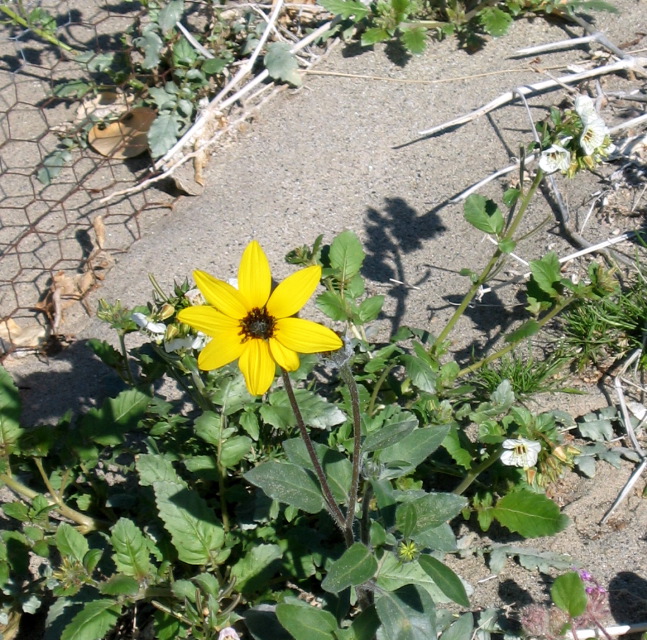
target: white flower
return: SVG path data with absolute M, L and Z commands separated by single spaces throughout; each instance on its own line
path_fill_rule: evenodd
M 541 450 L 541 443 L 523 438 L 517 439 L 508 439 L 504 441 L 502 445 L 505 450 L 502 454 L 500 459 L 503 464 L 507 466 L 513 466 L 527 468 L 535 466 L 538 458 L 538 455 Z
M 566 172 L 570 166 L 571 160 L 571 152 L 558 144 L 553 144 L 551 147 L 543 151 L 540 156 L 539 163 L 540 168 L 547 174 L 550 174 L 558 171 Z
M 198 334 L 186 336 L 182 338 L 175 338 L 170 340 L 164 341 L 164 348 L 167 353 L 177 352 L 186 349 L 202 349 L 208 341 L 206 335 L 198 331 Z
M 156 334 L 164 334 L 166 331 L 166 326 L 164 323 L 160 323 L 152 322 L 148 317 L 141 313 L 136 312 L 131 315 L 131 319 L 141 328 L 151 333 Z
M 580 138 L 580 145 L 586 156 L 591 155 L 602 146 L 609 132 L 603 120 L 599 118 L 587 122 Z
M 580 117 L 584 125 L 585 125 L 594 120 L 601 119 L 597 112 L 593 101 L 588 95 L 579 95 L 575 101 L 575 110 Z

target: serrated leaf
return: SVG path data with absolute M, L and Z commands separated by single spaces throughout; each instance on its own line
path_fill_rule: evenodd
M 151 571 L 150 559 L 146 540 L 139 528 L 131 520 L 121 517 L 112 529 L 111 540 L 114 551 L 113 558 L 118 571 L 127 576 L 133 576 L 140 581 L 147 577 Z
M 426 31 L 423 27 L 418 26 L 406 29 L 401 32 L 401 40 L 407 50 L 414 54 L 419 54 L 423 53 L 426 47 Z
M 358 312 L 358 316 L 360 323 L 367 323 L 376 319 L 382 308 L 384 301 L 384 296 L 379 295 L 368 298 L 361 303 Z
M 281 463 L 274 461 L 268 461 L 259 465 L 245 474 L 245 478 L 251 483 L 259 487 L 270 497 L 295 507 L 309 513 L 317 513 L 324 508 L 324 501 L 319 486 L 305 470 L 293 464 Z
M 175 113 L 161 113 L 153 122 L 148 132 L 148 140 L 151 154 L 153 158 L 160 157 L 173 147 L 178 138 L 180 129 L 180 123 Z
M 490 35 L 494 37 L 499 37 L 505 35 L 513 21 L 513 19 L 511 15 L 495 7 L 487 7 L 479 12 L 479 19 L 485 31 Z
M 339 280 L 346 283 L 359 273 L 361 267 L 365 257 L 363 246 L 354 232 L 347 230 L 337 235 L 331 244 L 330 249 L 329 256 L 331 267 L 337 271 Z
M 338 628 L 335 618 L 330 612 L 305 604 L 280 603 L 276 607 L 276 616 L 283 627 L 297 640 L 334 640 L 334 633 Z
M 162 32 L 166 33 L 172 29 L 182 16 L 184 9 L 184 4 L 183 0 L 169 0 L 165 7 L 159 12 L 158 19 L 158 23 Z
M 283 553 L 280 547 L 275 544 L 256 544 L 248 551 L 246 555 L 231 568 L 231 576 L 236 579 L 236 590 L 245 595 L 255 592 L 254 590 L 265 586 L 268 580 L 281 566 L 281 562 L 275 562 L 282 558 Z
M 407 585 L 393 592 L 385 593 L 376 600 L 376 609 L 383 626 L 383 637 L 393 640 L 428 640 L 436 637 L 435 612 L 434 602 L 426 591 L 416 585 Z
M 326 576 L 320 586 L 325 590 L 332 593 L 338 593 L 351 586 L 358 586 L 371 579 L 377 570 L 378 564 L 374 554 L 362 543 L 356 542 L 343 553 L 341 557 L 332 564 Z
M 136 467 L 140 477 L 139 481 L 142 486 L 152 486 L 155 482 L 164 481 L 174 482 L 186 486 L 177 474 L 170 460 L 159 455 L 149 454 L 141 454 L 137 460 Z
M 86 538 L 68 523 L 60 523 L 56 531 L 55 538 L 56 545 L 61 555 L 70 557 L 82 564 L 84 557 L 89 550 L 89 546 Z
M 345 19 L 355 17 L 356 21 L 359 21 L 366 17 L 370 11 L 369 7 L 361 2 L 353 0 L 320 0 L 319 4 L 332 14 L 341 16 Z
M 571 571 L 556 578 L 551 588 L 551 597 L 556 606 L 568 614 L 571 618 L 575 618 L 583 614 L 587 606 L 588 598 L 585 589 L 584 582 L 577 572 Z
M 467 222 L 476 228 L 490 235 L 499 235 L 503 229 L 504 223 L 503 214 L 492 200 L 489 200 L 479 194 L 472 194 L 466 200 L 464 206 L 464 216 Z
M 334 321 L 343 321 L 348 319 L 348 310 L 346 302 L 342 299 L 338 293 L 334 292 L 325 292 L 316 297 L 316 306 L 325 314 Z
M 271 44 L 267 47 L 267 51 L 264 57 L 264 64 L 269 74 L 272 78 L 284 81 L 295 86 L 301 86 L 302 80 L 298 72 L 299 66 L 297 58 L 291 51 L 291 46 L 283 42 L 276 42 Z
M 144 54 L 144 59 L 141 64 L 145 70 L 151 70 L 156 68 L 160 65 L 161 59 L 161 54 L 164 44 L 162 40 L 156 32 L 151 29 L 146 29 L 139 38 L 134 39 L 134 44 L 143 50 Z
M 7 455 L 11 454 L 16 448 L 20 437 L 23 431 L 20 425 L 20 416 L 22 407 L 18 390 L 11 377 L 5 368 L 0 366 L 0 454 Z
M 385 29 L 376 27 L 372 27 L 363 32 L 361 38 L 361 46 L 370 46 L 377 43 L 385 41 L 390 39 L 390 35 Z
M 433 579 L 436 584 L 448 598 L 461 605 L 468 608 L 470 604 L 465 588 L 459 577 L 446 565 L 432 556 L 428 555 L 421 555 L 418 559 L 419 564 L 428 575 Z
M 250 452 L 252 445 L 252 440 L 246 436 L 234 436 L 229 438 L 223 443 L 220 454 L 220 463 L 225 468 L 233 468 Z
M 115 625 L 121 613 L 122 605 L 112 600 L 101 599 L 90 602 L 79 612 L 65 628 L 61 636 L 61 640 L 101 640 Z
M 121 575 L 118 574 L 113 576 L 106 582 L 101 584 L 99 588 L 100 592 L 104 595 L 118 596 L 123 595 L 131 596 L 137 594 L 139 590 L 139 582 L 131 576 Z
M 219 520 L 200 495 L 180 484 L 166 481 L 153 483 L 158 511 L 166 529 L 170 534 L 181 561 L 194 565 L 202 565 L 216 561 L 217 553 L 221 548 L 224 542 L 224 532 Z
M 519 533 L 525 537 L 536 537 L 553 535 L 564 529 L 569 523 L 569 518 L 560 512 L 559 507 L 551 500 L 544 495 L 532 493 L 526 489 L 509 494 L 498 501 L 492 512 L 496 520 L 512 531 Z
M 544 257 L 538 260 L 534 260 L 530 262 L 530 267 L 533 279 L 542 291 L 552 297 L 559 295 L 559 291 L 556 287 L 561 281 L 561 273 L 559 260 L 555 252 L 550 251 Z

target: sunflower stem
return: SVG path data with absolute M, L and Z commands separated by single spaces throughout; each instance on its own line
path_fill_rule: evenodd
M 344 515 L 334 499 L 328 482 L 320 462 L 316 454 L 313 443 L 309 435 L 296 399 L 290 378 L 288 373 L 285 369 L 281 368 L 282 376 L 285 388 L 293 411 L 296 419 L 298 428 L 305 445 L 321 487 L 327 509 L 336 524 L 340 529 L 344 535 L 346 544 L 350 547 L 353 543 L 352 532 L 347 529 Z
M 349 504 L 346 516 L 346 529 L 350 534 L 351 540 L 358 496 L 361 454 L 361 418 L 359 396 L 357 385 L 347 362 L 341 366 L 340 371 L 341 376 L 349 390 L 353 417 L 353 437 L 354 443 L 353 450 L 352 471 L 351 486 L 349 494 Z

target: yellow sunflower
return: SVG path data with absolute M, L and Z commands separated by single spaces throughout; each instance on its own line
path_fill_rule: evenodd
M 194 271 L 194 279 L 208 304 L 182 309 L 177 316 L 180 321 L 213 338 L 198 356 L 198 366 L 204 370 L 213 370 L 237 360 L 249 391 L 252 395 L 262 395 L 268 390 L 274 379 L 276 365 L 290 372 L 299 368 L 299 353 L 311 353 L 336 350 L 342 346 L 342 341 L 332 330 L 309 320 L 294 317 L 314 292 L 321 278 L 321 266 L 311 266 L 291 274 L 272 291 L 272 281 L 269 263 L 258 241 L 251 241 L 245 250 L 238 269 L 238 288 L 199 270 Z

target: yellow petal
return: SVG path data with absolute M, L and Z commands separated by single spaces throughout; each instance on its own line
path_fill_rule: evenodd
M 271 290 L 271 273 L 269 263 L 267 258 L 259 243 L 254 240 L 248 244 L 242 256 L 238 272 L 238 285 L 240 293 L 245 297 L 249 305 L 249 309 L 254 308 L 263 308 L 268 300 Z
M 299 318 L 282 318 L 277 321 L 275 328 L 274 337 L 285 347 L 299 353 L 311 353 L 336 350 L 342 347 L 343 343 L 339 336 L 330 329 L 311 321 Z
M 303 269 L 292 274 L 280 283 L 272 293 L 266 307 L 269 314 L 276 318 L 283 318 L 294 315 L 302 308 L 314 292 L 321 278 L 321 267 L 315 265 Z
M 269 345 L 265 340 L 257 339 L 250 339 L 243 344 L 243 351 L 239 360 L 239 366 L 245 378 L 247 388 L 251 395 L 262 395 L 268 390 L 274 380 L 276 368 L 275 363 L 270 353 Z
M 227 333 L 224 333 L 213 338 L 204 348 L 200 353 L 198 357 L 198 365 L 200 369 L 207 370 L 211 370 L 219 368 L 232 362 L 240 357 L 244 349 L 244 343 L 242 343 L 239 336 L 233 336 Z
M 300 364 L 298 354 L 294 351 L 285 347 L 277 340 L 271 337 L 269 340 L 270 354 L 279 366 L 287 371 L 294 371 L 298 369 Z
M 218 279 L 203 271 L 197 270 L 193 273 L 195 282 L 209 304 L 213 306 L 226 315 L 232 318 L 241 319 L 247 315 L 248 311 L 246 300 L 236 288 L 226 282 Z
M 227 316 L 210 306 L 203 305 L 182 309 L 177 315 L 178 320 L 184 323 L 199 331 L 211 336 L 218 334 L 224 331 L 230 330 L 236 333 L 240 331 L 240 321 Z

